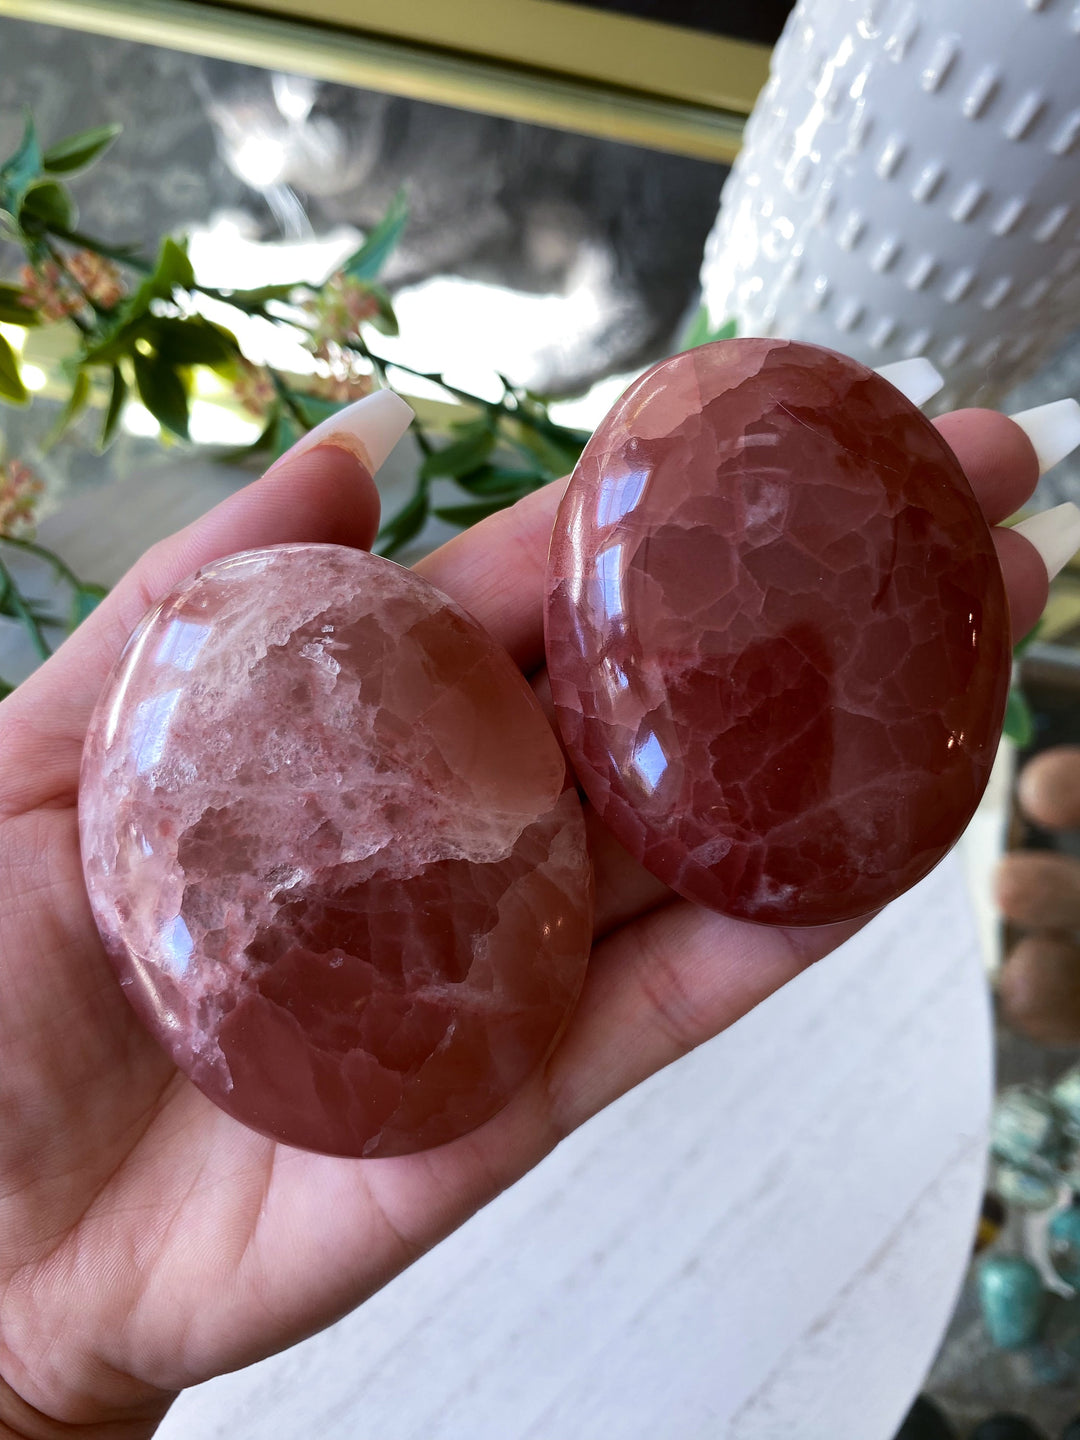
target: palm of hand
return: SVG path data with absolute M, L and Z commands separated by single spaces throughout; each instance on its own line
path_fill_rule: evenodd
M 239 549 L 291 540 L 370 544 L 377 501 L 347 452 L 327 447 L 279 463 L 269 475 L 148 555 L 54 659 L 0 710 L 0 1114 L 0 1421 L 48 1436 L 52 1422 L 103 1427 L 100 1433 L 149 1434 L 177 1389 L 285 1346 L 347 1311 L 540 1159 L 559 1137 L 645 1076 L 724 1027 L 856 927 L 787 932 L 744 925 L 679 902 L 629 860 L 599 826 L 591 826 L 598 893 L 597 940 L 581 1005 L 554 1055 L 504 1112 L 474 1134 L 441 1149 L 391 1161 L 337 1160 L 279 1146 L 219 1113 L 174 1067 L 131 1012 L 99 942 L 82 881 L 75 807 L 80 744 L 91 707 L 127 635 L 151 601 L 204 561 Z M 430 579 L 470 609 L 531 674 L 541 665 L 540 579 L 557 493 L 543 492 L 448 545 L 424 565 Z M 970 413 L 949 435 L 996 521 L 1020 503 L 1036 479 L 1028 442 L 1009 422 Z M 1046 586 L 1018 536 L 1003 556 L 1015 606 L 1026 619 L 1041 608 Z

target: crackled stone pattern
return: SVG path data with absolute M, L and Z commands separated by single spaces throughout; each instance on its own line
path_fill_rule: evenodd
M 132 638 L 96 713 L 85 748 L 80 809 L 85 874 L 99 928 L 130 1000 L 178 1065 L 222 1108 L 260 1131 L 299 1146 L 342 1155 L 391 1156 L 450 1141 L 494 1115 L 549 1052 L 568 1018 L 581 984 L 591 936 L 591 883 L 581 808 L 551 728 L 513 662 L 467 615 L 416 575 L 376 556 L 332 546 L 297 545 L 240 554 L 204 568 L 155 608 Z
M 606 823 L 636 858 L 685 897 L 726 913 L 764 923 L 812 925 L 870 913 L 923 877 L 956 841 L 985 787 L 1002 720 L 1010 670 L 1006 599 L 990 533 L 955 457 L 923 416 L 883 378 L 833 351 L 785 341 L 745 339 L 704 346 L 663 362 L 628 389 L 586 448 L 560 510 L 551 554 L 546 615 L 548 663 L 558 720 L 579 780 Z

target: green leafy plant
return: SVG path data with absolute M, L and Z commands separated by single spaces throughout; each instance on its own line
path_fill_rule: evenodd
M 0 284 L 0 322 L 24 327 L 66 326 L 74 339 L 65 368 L 71 387 L 66 404 L 45 445 L 53 446 L 96 401 L 103 415 L 97 442 L 102 450 L 114 440 L 128 399 L 136 396 L 157 421 L 165 440 L 188 441 L 193 380 L 200 366 L 215 371 L 242 404 L 263 421 L 260 437 L 248 450 L 274 458 L 315 425 L 376 386 L 392 386 L 395 374 L 418 376 L 439 387 L 462 415 L 441 428 L 414 421 L 413 432 L 422 457 L 412 495 L 385 523 L 377 543 L 381 553 L 392 556 L 417 536 L 431 514 L 457 527 L 471 524 L 571 470 L 589 434 L 555 423 L 544 399 L 502 378 L 499 399 L 484 399 L 449 384 L 441 374 L 417 371 L 380 353 L 377 336 L 399 332 L 390 294 L 377 280 L 409 222 L 402 194 L 335 275 L 320 287 L 294 283 L 225 291 L 198 283 L 183 241 L 166 236 L 153 259 L 83 232 L 67 179 L 93 164 L 117 138 L 119 126 L 99 126 L 42 149 L 32 117 L 27 116 L 21 142 L 0 168 L 0 234 L 21 248 L 26 259 L 17 280 Z M 303 331 L 316 362 L 316 374 L 299 379 L 248 361 L 232 329 L 199 313 L 200 297 L 236 312 Z M 75 621 L 100 592 L 78 581 L 60 560 L 31 540 L 32 516 L 22 513 L 20 534 L 0 521 L 0 543 L 29 548 L 73 587 Z M 0 610 L 24 621 L 42 655 L 50 652 L 47 630 L 58 618 L 38 615 L 8 572 L 0 571 Z M 16 349 L 0 334 L 0 400 L 18 406 L 31 402 Z M 460 500 L 435 504 L 432 486 L 446 480 L 461 492 Z

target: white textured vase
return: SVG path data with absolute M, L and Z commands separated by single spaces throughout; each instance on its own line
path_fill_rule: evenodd
M 994 403 L 1004 390 L 1026 377 L 1080 322 L 1080 0 L 799 0 L 775 50 L 771 76 L 748 123 L 744 146 L 727 181 L 702 271 L 704 298 L 716 326 L 733 315 L 742 334 L 783 335 L 831 346 L 874 365 L 922 353 L 932 358 L 948 379 L 940 404 Z

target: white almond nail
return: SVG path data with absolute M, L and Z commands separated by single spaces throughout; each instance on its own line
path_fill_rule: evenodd
M 1015 524 L 1012 528 L 1026 538 L 1038 551 L 1045 564 L 1050 581 L 1060 572 L 1080 547 L 1080 509 L 1073 502 L 1067 502 L 1051 509 L 1037 513 Z
M 1075 399 L 1067 398 L 1013 414 L 1010 418 L 1024 430 L 1031 442 L 1038 458 L 1040 475 L 1044 474 L 1080 444 L 1080 405 Z
M 944 379 L 927 357 L 920 356 L 887 364 L 877 368 L 876 372 L 898 389 L 916 406 L 921 406 L 944 387 Z
M 302 437 L 277 463 L 304 453 L 320 445 L 330 445 L 349 450 L 372 475 L 377 472 L 391 451 L 407 430 L 414 416 L 412 408 L 393 391 L 384 389 L 373 392 L 332 415 Z

